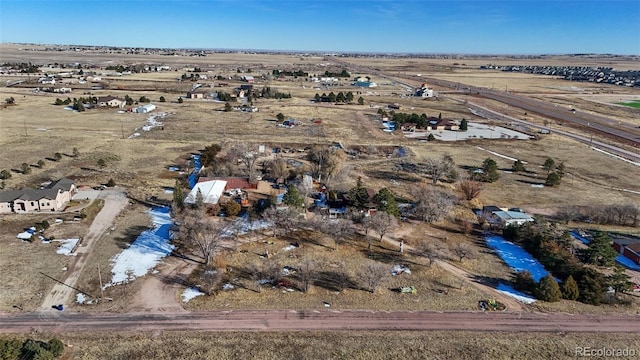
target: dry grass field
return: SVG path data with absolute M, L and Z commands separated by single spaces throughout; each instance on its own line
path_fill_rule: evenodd
M 320 105 L 310 102 L 316 93 L 359 91 L 346 82 L 329 88 L 298 79 L 287 81 L 258 81 L 254 87 L 268 86 L 292 95 L 291 99 L 255 99 L 259 113 L 223 112 L 224 103 L 205 100 L 176 100 L 190 90 L 192 83 L 175 79 L 192 67 L 200 66 L 210 75 L 237 76 L 239 68 L 257 77 L 275 68 L 307 71 L 320 74 L 344 68 L 328 57 L 248 54 L 218 54 L 200 57 L 59 52 L 17 50 L 23 46 L 2 44 L 0 62 L 29 61 L 40 63 L 87 61 L 103 66 L 111 62 L 168 64 L 178 71 L 105 78 L 108 90 L 90 90 L 92 96 L 147 97 L 166 115 L 159 126 L 143 131 L 148 115 L 117 112 L 112 109 L 93 109 L 80 113 L 52 105 L 58 95 L 32 92 L 29 88 L 0 87 L 0 98 L 14 97 L 16 105 L 0 108 L 0 169 L 12 170 L 12 177 L 4 181 L 6 188 L 18 188 L 70 176 L 80 185 L 96 186 L 112 179 L 136 200 L 153 196 L 168 198 L 164 188 L 173 186 L 177 175 L 166 168 L 185 165 L 190 154 L 210 144 L 245 141 L 274 146 L 306 146 L 340 141 L 345 147 L 378 148 L 380 153 L 346 161 L 352 175 L 343 186 L 350 187 L 359 175 L 372 188 L 387 187 L 406 199 L 412 186 L 425 179 L 393 168 L 399 162 L 419 162 L 450 153 L 461 175 L 487 158 L 495 159 L 500 169 L 500 180 L 484 185 L 479 199 L 472 204 L 462 202 L 451 217 L 433 225 L 404 223 L 394 238 L 412 245 L 430 237 L 472 243 L 480 254 L 476 259 L 453 263 L 460 268 L 493 281 L 508 280 L 512 271 L 474 237 L 461 234 L 455 218 L 473 218 L 471 208 L 482 204 L 515 207 L 546 215 L 565 205 L 640 204 L 640 168 L 589 149 L 586 145 L 552 134 L 537 140 L 477 140 L 453 143 L 412 141 L 397 133 L 383 132 L 375 111 L 393 102 L 401 105 L 404 112 L 483 122 L 462 103 L 446 97 L 424 100 L 403 96 L 408 90 L 386 79 L 373 77 L 381 86 L 363 91 L 364 105 Z M 384 310 L 405 309 L 474 310 L 479 300 L 489 296 L 438 266 L 426 267 L 426 259 L 399 253 L 390 243 L 377 244 L 368 252 L 364 242 L 355 238 L 334 251 L 331 240 L 302 232 L 283 239 L 273 239 L 269 233 L 255 235 L 259 241 L 243 245 L 235 252 L 225 253 L 229 279 L 244 286 L 209 297 L 199 296 L 184 306 L 188 309 L 260 308 L 265 309 L 316 309 L 329 302 L 334 309 L 374 308 Z M 111 358 L 216 358 L 320 358 L 343 359 L 407 358 L 488 359 L 572 358 L 575 346 L 640 347 L 638 340 L 618 335 L 381 332 L 287 333 L 210 333 L 192 334 L 164 332 L 152 334 L 64 334 L 64 340 L 74 344 L 66 358 L 88 359 Z M 621 99 L 640 99 L 639 90 L 561 81 L 543 76 L 475 70 L 487 63 L 566 64 L 569 59 L 352 59 L 347 61 L 401 76 L 416 74 L 521 93 L 567 106 L 571 105 L 640 125 L 638 110 L 611 104 Z M 46 215 L 0 216 L 0 280 L 7 291 L 0 291 L 0 311 L 15 311 L 14 304 L 30 310 L 40 307 L 41 295 L 52 288 L 52 281 L 38 272 L 59 278 L 69 258 L 56 254 L 52 244 L 22 243 L 14 235 L 34 222 L 52 218 Z M 143 205 L 131 203 L 116 219 L 113 230 L 97 241 L 77 287 L 92 292 L 99 291 L 97 265 L 102 269 L 103 282 L 109 281 L 110 260 L 150 224 Z M 243 272 L 252 264 L 272 262 L 280 266 L 295 266 L 308 257 L 316 260 L 324 271 L 308 293 L 290 292 L 265 286 L 258 292 L 256 281 Z M 359 268 L 371 261 L 407 265 L 413 274 L 386 277 L 374 295 L 362 290 L 354 279 Z M 135 301 L 146 278 L 128 285 L 107 288 L 104 295 L 114 300 L 91 306 L 74 305 L 74 311 L 128 311 L 138 305 Z M 628 307 L 603 306 L 596 308 L 574 302 L 538 305 L 527 310 L 582 312 L 637 312 L 638 300 Z M 540 167 L 548 156 L 566 165 L 566 175 L 560 187 L 534 187 L 544 181 L 547 172 Z M 87 231 L 88 221 L 55 225 L 49 231 L 57 238 L 77 236 Z M 540 124 L 546 120 L 487 100 L 477 100 L 478 104 Z M 586 59 L 583 65 L 633 68 L 638 65 L 616 59 Z M 492 153 L 523 160 L 529 172 L 522 174 L 510 173 L 512 161 Z M 279 112 L 304 124 L 290 129 L 276 126 Z M 406 146 L 410 155 L 403 159 L 388 158 L 386 150 L 395 146 Z M 389 289 L 410 285 L 418 287 L 417 295 L 399 294 Z M 295 240 L 304 246 L 288 252 L 282 249 Z M 17 171 L 24 162 L 31 165 L 31 174 Z M 234 79 L 222 91 L 229 92 L 241 82 Z M 0 84 L 17 76 L 0 76 Z M 88 90 L 78 90 L 68 95 L 73 98 Z M 58 151 L 64 155 L 58 162 L 53 157 Z M 272 256 L 267 260 L 260 256 L 268 250 Z M 36 167 L 38 160 L 45 160 L 45 167 Z M 72 157 L 73 148 L 77 148 L 80 156 Z M 638 233 L 638 228 L 623 231 Z M 310 119 L 322 119 L 318 125 Z
M 459 359 L 482 360 L 572 359 L 576 358 L 576 348 L 635 350 L 636 357 L 640 348 L 640 340 L 629 334 L 552 333 L 454 332 L 412 332 L 390 331 L 362 332 L 353 331 L 335 332 L 219 332 L 211 333 L 170 332 L 150 333 L 87 333 L 51 334 L 70 344 L 62 358 L 90 360 L 97 359 L 196 359 L 344 359 Z M 46 341 L 48 334 L 39 334 Z M 600 360 L 605 357 L 592 357 Z

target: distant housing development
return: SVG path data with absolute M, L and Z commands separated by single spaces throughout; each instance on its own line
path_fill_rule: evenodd
M 70 179 L 64 178 L 53 182 L 44 188 L 38 189 L 27 188 L 19 190 L 4 191 L 0 192 L 0 214 L 7 213 L 22 213 L 48 211 L 62 211 L 66 205 L 77 191 L 74 182 Z

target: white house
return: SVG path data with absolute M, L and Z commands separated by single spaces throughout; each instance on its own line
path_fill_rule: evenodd
M 135 111 L 137 113 L 147 113 L 155 110 L 156 108 L 156 106 L 152 104 L 147 104 L 136 108 Z
M 495 211 L 486 219 L 491 223 L 497 225 L 505 226 L 514 225 L 521 225 L 527 222 L 534 221 L 533 217 L 525 213 L 516 211 Z
M 184 202 L 188 204 L 195 204 L 198 196 L 198 192 L 202 193 L 203 203 L 208 204 L 217 204 L 219 200 L 222 195 L 227 184 L 227 181 L 221 180 L 212 180 L 196 183 L 195 185 L 185 199 Z

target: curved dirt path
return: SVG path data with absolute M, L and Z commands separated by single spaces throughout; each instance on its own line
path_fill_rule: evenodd
M 477 276 L 448 262 L 438 259 L 434 260 L 434 264 L 447 271 L 455 276 L 464 280 L 468 284 L 474 287 L 478 290 L 491 296 L 496 300 L 506 305 L 509 311 L 523 311 L 527 310 L 526 305 L 488 285 L 483 284 L 475 280 Z M 386 235 L 382 240 L 399 248 L 400 245 L 398 240 L 394 240 L 405 235 L 409 231 L 401 230 L 393 234 L 394 239 L 393 239 Z M 404 251 L 415 251 L 414 247 L 404 244 Z
M 97 198 L 105 200 L 104 206 L 94 219 L 86 235 L 83 239 L 81 245 L 77 248 L 76 255 L 68 268 L 67 277 L 61 280 L 65 284 L 55 283 L 54 287 L 44 299 L 40 309 L 46 311 L 55 311 L 50 306 L 59 304 L 68 305 L 72 295 L 77 291 L 71 288 L 75 286 L 85 266 L 94 242 L 101 238 L 107 229 L 111 227 L 115 218 L 128 203 L 128 199 L 124 191 L 114 190 L 104 190 L 99 193 Z

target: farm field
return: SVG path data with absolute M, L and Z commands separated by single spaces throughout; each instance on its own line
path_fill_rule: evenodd
M 399 107 L 398 112 L 495 125 L 468 110 L 467 101 L 537 124 L 548 124 L 547 119 L 486 99 L 472 99 L 441 88 L 442 96 L 427 100 L 411 96 L 407 87 L 391 79 L 430 77 L 475 86 L 501 89 L 568 107 L 575 107 L 640 126 L 637 104 L 639 89 L 565 81 L 546 76 L 481 70 L 477 67 L 489 63 L 565 64 L 573 59 L 561 56 L 548 59 L 393 59 L 335 58 L 319 55 L 213 54 L 203 57 L 57 52 L 23 50 L 19 45 L 1 44 L 0 62 L 30 61 L 45 64 L 91 61 L 95 65 L 148 63 L 171 66 L 172 71 L 103 77 L 103 89 L 79 88 L 67 95 L 32 91 L 35 85 L 0 87 L 1 98 L 13 97 L 16 103 L 0 108 L 0 170 L 10 170 L 11 178 L 3 180 L 4 189 L 20 189 L 67 176 L 81 186 L 96 187 L 112 181 L 131 200 L 88 254 L 88 265 L 78 279 L 76 287 L 94 295 L 100 293 L 101 284 L 110 282 L 112 259 L 149 228 L 148 203 L 171 201 L 176 179 L 193 169 L 190 156 L 215 143 L 225 149 L 239 142 L 264 145 L 269 154 L 272 148 L 301 149 L 278 155 L 289 162 L 287 170 L 297 176 L 312 170 L 306 157 L 311 146 L 339 144 L 350 152 L 342 164 L 346 174 L 331 185 L 348 190 L 359 180 L 372 189 L 389 188 L 401 202 L 410 202 L 418 184 L 431 187 L 431 178 L 411 170 L 411 166 L 449 155 L 461 179 L 467 177 L 489 157 L 497 163 L 499 180 L 483 184 L 479 196 L 465 201 L 457 183 L 439 181 L 435 187 L 455 194 L 456 204 L 446 217 L 430 224 L 411 218 L 368 248 L 362 232 L 355 233 L 336 250 L 331 238 L 303 228 L 277 238 L 269 228 L 240 236 L 236 249 L 221 249 L 218 261 L 225 270 L 224 280 L 234 288 L 182 301 L 183 290 L 196 284 L 201 259 L 199 252 L 183 249 L 163 259 L 154 272 L 124 285 L 109 286 L 102 294 L 111 301 L 88 305 L 73 303 L 66 307 L 75 312 L 132 312 L 205 311 L 211 309 L 342 309 L 478 311 L 478 301 L 495 298 L 508 303 L 507 311 L 638 314 L 640 298 L 623 294 L 625 304 L 593 306 L 567 300 L 551 303 L 521 304 L 492 289 L 497 283 L 512 281 L 513 271 L 484 243 L 482 229 L 473 210 L 486 205 L 521 208 L 528 213 L 551 218 L 566 206 L 640 205 L 640 167 L 555 133 L 543 134 L 515 128 L 537 139 L 523 140 L 420 141 L 403 136 L 402 131 L 384 132 L 379 110 L 389 111 L 389 103 Z M 341 332 L 205 333 L 159 332 L 152 334 L 60 334 L 73 345 L 68 358 L 94 359 L 116 356 L 167 358 L 234 358 L 251 356 L 257 358 L 383 358 L 463 357 L 473 359 L 526 359 L 534 357 L 573 358 L 575 346 L 640 347 L 637 341 L 612 334 L 365 332 Z M 49 277 L 64 279 L 74 258 L 56 254 L 55 244 L 21 242 L 15 235 L 42 219 L 53 223 L 59 214 L 0 215 L 0 280 L 9 290 L 0 292 L 0 312 L 36 311 L 55 284 Z M 195 82 L 179 80 L 180 75 L 200 66 L 210 79 L 201 82 L 224 84 L 210 90 L 231 93 L 243 83 L 239 75 L 255 75 L 254 88 L 270 87 L 292 98 L 251 100 L 258 112 L 225 111 L 224 101 L 185 98 Z M 104 96 L 147 98 L 158 108 L 150 114 L 130 113 L 125 109 L 95 108 L 78 113 L 54 102 L 67 97 Z M 299 290 L 300 278 L 291 273 L 292 284 L 282 286 L 260 285 L 255 269 L 295 267 L 312 258 L 321 271 L 307 293 Z M 315 74 L 346 69 L 353 75 L 369 76 L 379 87 L 365 89 L 353 87 L 346 78 L 329 87 L 301 78 L 272 79 L 269 75 L 273 69 L 302 70 Z M 433 263 L 412 250 L 428 240 L 440 240 L 451 247 L 462 242 L 474 249 L 475 257 L 462 259 L 452 255 Z M 386 275 L 372 294 L 361 287 L 358 271 L 370 263 L 407 266 L 412 274 Z M 46 232 L 58 239 L 82 236 L 90 229 L 91 217 L 72 222 L 75 212 L 67 212 L 63 223 L 54 225 Z M 542 166 L 549 157 L 565 166 L 561 186 L 543 186 L 548 173 Z M 315 103 L 314 95 L 352 91 L 362 104 Z M 638 64 L 608 58 L 585 60 L 584 66 L 610 66 L 633 69 Z M 640 236 L 640 228 L 571 223 L 560 226 L 615 230 Z M 525 164 L 526 172 L 511 171 L 516 158 Z M 276 155 L 268 154 L 256 166 L 263 170 Z M 25 75 L 0 75 L 1 85 Z M 396 289 L 415 285 L 416 294 L 401 294 Z M 293 127 L 281 126 L 280 115 L 299 124 Z M 364 67 L 375 69 L 386 76 L 357 72 Z M 178 354 L 188 337 L 190 354 Z M 473 224 L 473 231 L 463 231 L 464 220 Z M 59 72 L 66 70 L 52 64 L 46 71 Z M 20 169 L 24 162 L 31 168 L 27 175 Z M 101 206 L 84 201 L 73 206 Z M 399 241 L 409 249 L 400 254 Z

